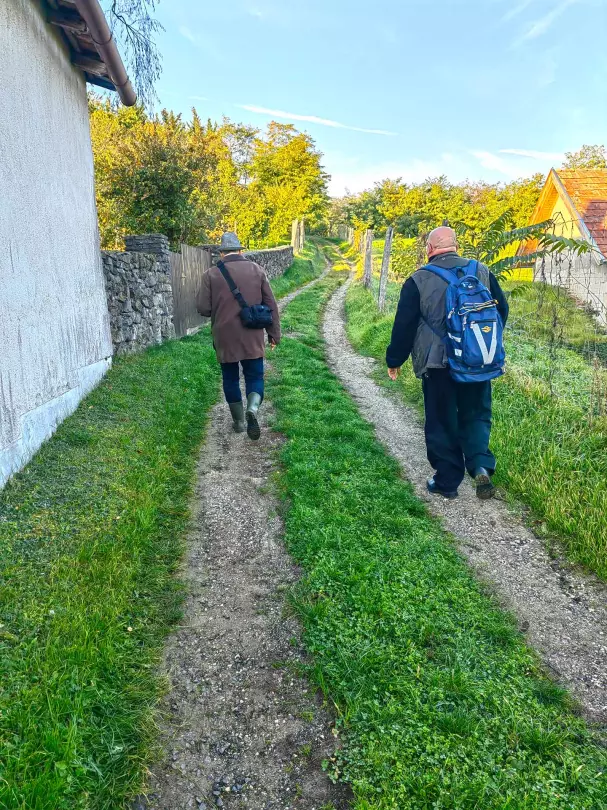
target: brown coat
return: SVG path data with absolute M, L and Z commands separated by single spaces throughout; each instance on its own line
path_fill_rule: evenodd
M 217 267 L 212 267 L 204 274 L 201 286 L 196 299 L 197 309 L 201 315 L 211 318 L 212 332 L 217 356 L 220 363 L 236 362 L 265 356 L 265 332 L 261 329 L 248 329 L 243 326 L 240 317 L 240 307 Z M 267 304 L 273 311 L 273 326 L 268 330 L 268 337 L 278 344 L 281 338 L 280 319 L 276 302 L 264 271 L 261 267 L 240 254 L 230 254 L 223 258 L 226 267 L 248 305 Z

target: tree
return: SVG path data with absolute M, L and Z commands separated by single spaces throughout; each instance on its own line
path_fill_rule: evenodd
M 563 169 L 570 169 L 574 170 L 581 169 L 607 169 L 607 151 L 605 145 L 583 145 L 579 151 L 573 153 L 569 152 L 565 153 L 566 160 L 563 165 Z
M 506 184 L 469 183 L 453 184 L 444 176 L 428 179 L 421 183 L 409 185 L 398 179 L 388 179 L 376 184 L 373 189 L 343 198 L 339 206 L 333 205 L 333 212 L 338 212 L 341 224 L 347 224 L 359 229 L 369 227 L 381 234 L 388 225 L 394 225 L 398 234 L 408 238 L 416 237 L 441 224 L 446 220 L 451 223 L 463 222 L 480 232 L 505 211 L 511 211 L 517 228 L 527 223 L 538 199 L 544 180 L 543 175 L 535 175 L 531 178 Z
M 155 10 L 159 0 L 106 0 L 103 4 L 110 26 L 120 45 L 120 49 L 130 72 L 140 101 L 145 107 L 150 107 L 156 96 L 153 86 L 161 73 L 161 57 L 154 40 L 155 35 L 164 28 L 152 15 Z
M 224 120 L 220 123 L 202 122 L 194 109 L 191 122 L 184 122 L 180 116 L 164 109 L 160 115 L 149 115 L 141 104 L 129 109 L 91 95 L 89 103 L 101 241 L 104 248 L 121 248 L 125 233 L 161 232 L 167 235 L 173 248 L 178 248 L 180 242 L 197 244 L 215 241 L 224 230 L 237 230 L 241 239 L 254 248 L 289 241 L 292 219 L 306 218 L 309 231 L 325 226 L 328 208 L 327 181 L 313 140 L 291 127 L 271 123 L 265 136 L 255 129 Z

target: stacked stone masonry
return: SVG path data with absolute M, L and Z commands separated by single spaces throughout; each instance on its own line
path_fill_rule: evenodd
M 133 236 L 125 238 L 127 252 L 103 252 L 102 256 L 114 353 L 118 355 L 136 352 L 175 336 L 173 321 L 173 304 L 168 241 L 164 235 Z
M 294 258 L 294 251 L 292 246 L 283 246 L 275 248 L 255 251 L 245 251 L 244 254 L 248 258 L 256 263 L 263 268 L 268 278 L 273 279 L 280 276 L 293 264 Z M 203 248 L 210 250 L 213 258 L 213 263 L 215 263 L 219 257 L 219 249 L 215 246 L 204 245 Z

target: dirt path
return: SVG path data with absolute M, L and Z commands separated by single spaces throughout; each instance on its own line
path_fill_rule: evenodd
M 378 365 L 372 360 L 359 356 L 350 345 L 346 335 L 344 304 L 348 284 L 337 291 L 325 312 L 324 329 L 328 358 L 333 370 L 356 401 L 364 418 L 375 426 L 378 438 L 399 462 L 419 497 L 428 502 L 429 510 L 440 517 L 446 529 L 454 535 L 462 552 L 482 579 L 492 584 L 503 604 L 514 612 L 531 645 L 539 652 L 548 668 L 577 698 L 589 719 L 607 722 L 607 590 L 603 585 L 564 568 L 549 557 L 542 543 L 500 501 L 479 502 L 468 482 L 461 487 L 459 500 L 449 501 L 428 494 L 425 486 L 427 477 L 431 472 L 426 457 L 423 431 L 418 415 L 384 390 L 371 378 Z
M 335 740 L 331 732 L 331 719 L 314 690 L 296 672 L 305 659 L 300 647 L 298 623 L 285 613 L 285 592 L 299 575 L 282 543 L 282 527 L 268 488 L 281 438 L 265 429 L 271 406 L 266 400 L 261 413 L 262 439 L 256 443 L 232 432 L 229 411 L 222 401 L 213 410 L 206 443 L 201 455 L 189 554 L 183 575 L 189 595 L 182 625 L 169 641 L 166 654 L 166 669 L 172 688 L 166 700 L 163 742 L 169 758 L 152 773 L 149 799 L 136 801 L 134 809 L 173 810 L 220 807 L 259 810 L 341 808 L 349 806 L 344 788 L 332 785 L 322 771 L 322 761 L 333 753 Z M 285 306 L 307 286 L 280 301 Z

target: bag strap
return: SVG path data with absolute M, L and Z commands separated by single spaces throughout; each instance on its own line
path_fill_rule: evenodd
M 473 259 L 469 259 L 467 265 L 450 269 L 446 268 L 442 268 L 436 265 L 428 264 L 420 269 L 426 270 L 438 276 L 448 284 L 460 281 L 463 276 L 458 276 L 457 271 L 461 270 L 466 275 L 478 278 L 477 274 L 478 268 L 478 262 Z
M 448 284 L 459 281 L 458 275 L 453 270 L 436 266 L 437 265 L 428 264 L 421 268 L 430 272 L 439 277 Z
M 470 259 L 467 266 L 461 269 L 466 271 L 467 275 L 473 276 L 478 278 L 478 261 L 474 259 Z
M 217 262 L 217 267 L 228 285 L 232 293 L 242 309 L 248 308 L 248 305 L 234 281 L 222 260 Z

